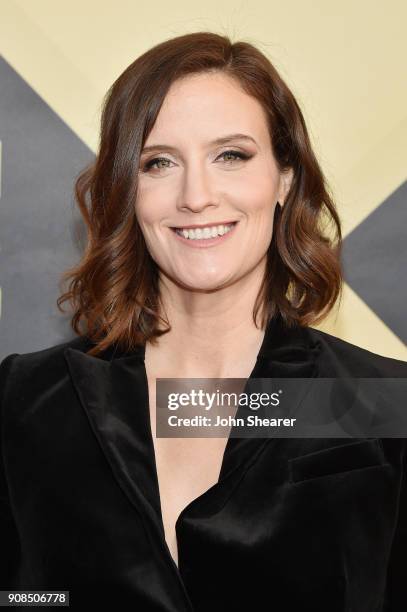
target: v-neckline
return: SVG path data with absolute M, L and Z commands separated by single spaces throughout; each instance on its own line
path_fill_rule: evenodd
M 145 345 L 140 347 L 138 353 L 141 360 L 142 374 L 144 385 L 144 396 L 146 400 L 147 442 L 151 459 L 151 463 L 153 470 L 155 496 L 157 500 L 158 520 L 164 544 L 168 554 L 178 571 L 180 571 L 179 564 L 177 564 L 171 552 L 165 536 L 165 532 L 163 512 L 158 473 L 156 453 L 154 443 L 154 436 L 151 425 L 151 420 L 148 379 L 147 371 L 145 361 Z M 175 534 L 178 547 L 179 545 L 177 534 L 181 523 L 186 514 L 195 508 L 200 506 L 206 499 L 216 493 L 221 484 L 228 475 L 237 468 L 247 464 L 244 460 L 237 464 L 232 469 L 229 460 L 233 448 L 236 455 L 236 445 L 242 440 L 246 440 L 246 445 L 249 438 L 238 438 L 231 435 L 235 427 L 231 427 L 222 455 L 221 464 L 217 481 L 202 493 L 193 499 L 181 510 L 174 524 Z M 246 385 L 242 392 L 246 389 L 248 381 L 256 377 L 261 377 L 262 372 L 261 367 L 262 361 L 269 345 L 270 336 L 272 332 L 272 328 L 276 326 L 276 318 L 272 318 L 266 327 L 260 348 L 257 355 L 255 363 L 249 376 L 246 380 Z M 270 437 L 262 439 L 261 448 L 271 441 Z M 252 458 L 256 457 L 260 449 L 259 448 Z M 240 442 L 241 446 L 245 443 Z
M 148 443 L 153 461 L 155 487 L 158 494 L 159 504 L 159 516 L 162 529 L 164 533 L 163 515 L 161 501 L 161 497 L 159 493 L 159 483 L 156 452 L 154 445 L 154 436 L 151 425 L 151 409 L 149 399 L 148 378 L 145 365 L 143 361 L 143 373 L 145 388 L 145 395 L 147 399 L 147 411 L 146 418 L 148 426 Z M 193 506 L 208 494 L 213 489 L 215 489 L 223 478 L 225 471 L 226 459 L 229 454 L 232 443 L 231 440 L 237 438 L 232 438 L 231 433 L 233 428 L 231 428 L 225 447 L 222 454 L 221 465 L 217 481 L 201 494 L 195 498 L 185 506 L 179 514 L 175 522 L 175 528 L 189 508 Z M 253 378 L 253 374 L 256 368 L 257 362 L 252 371 L 248 379 Z
M 170 561 L 174 566 L 179 576 L 182 577 L 182 571 L 180 567 L 180 542 L 178 536 L 182 522 L 187 514 L 195 509 L 199 508 L 204 502 L 214 496 L 227 478 L 239 468 L 249 469 L 244 459 L 232 468 L 229 461 L 233 446 L 236 455 L 236 442 L 243 444 L 249 442 L 251 438 L 242 438 L 232 437 L 233 427 L 231 428 L 222 454 L 221 465 L 217 481 L 203 492 L 186 504 L 179 513 L 174 524 L 174 528 L 177 547 L 178 558 L 178 562 L 175 561 L 166 538 L 162 502 L 158 474 L 157 461 L 151 424 L 147 371 L 143 360 L 142 368 L 145 388 L 146 406 L 147 436 L 147 444 L 151 460 L 151 464 L 153 471 L 154 489 L 156 502 L 156 506 L 158 513 L 157 518 L 163 544 Z M 251 464 L 266 444 L 268 444 L 276 439 L 270 438 L 262 439 L 252 458 Z M 251 379 L 258 365 L 258 359 L 256 363 L 248 379 Z M 240 474 L 243 478 L 244 471 Z

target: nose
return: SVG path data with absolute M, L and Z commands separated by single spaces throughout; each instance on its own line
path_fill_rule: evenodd
M 178 205 L 178 209 L 182 211 L 200 212 L 209 206 L 218 206 L 217 198 L 215 196 L 215 187 L 213 181 L 209 175 L 210 173 L 206 167 L 204 162 L 197 160 L 185 165 L 182 182 L 182 186 L 179 197 Z

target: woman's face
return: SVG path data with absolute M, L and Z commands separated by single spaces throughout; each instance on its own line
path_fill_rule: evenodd
M 232 284 L 263 266 L 272 235 L 274 210 L 277 202 L 283 203 L 289 188 L 291 174 L 280 175 L 272 152 L 266 117 L 259 102 L 245 93 L 235 81 L 221 74 L 206 73 L 186 77 L 174 83 L 167 94 L 154 126 L 148 137 L 140 159 L 139 184 L 136 206 L 136 215 L 148 249 L 161 272 L 182 287 L 192 290 L 216 290 Z M 230 233 L 206 240 L 209 230 L 204 230 L 200 240 L 189 239 L 192 234 L 186 233 L 180 238 L 172 228 L 187 228 L 194 225 L 219 225 L 237 221 Z

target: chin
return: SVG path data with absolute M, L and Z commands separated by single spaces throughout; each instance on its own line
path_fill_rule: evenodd
M 223 277 L 211 278 L 195 278 L 194 279 L 184 280 L 179 279 L 177 282 L 182 285 L 186 288 L 192 291 L 213 291 L 221 289 L 228 285 L 232 282 L 231 280 Z

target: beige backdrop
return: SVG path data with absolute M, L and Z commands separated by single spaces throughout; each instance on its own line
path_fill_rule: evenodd
M 0 31 L 0 50 L 5 60 L 91 151 L 96 151 L 101 100 L 108 87 L 135 57 L 157 42 L 182 33 L 205 29 L 228 34 L 235 40 L 242 38 L 259 46 L 275 64 L 293 90 L 303 110 L 315 148 L 334 193 L 342 220 L 345 238 L 351 236 L 348 260 L 350 279 L 364 255 L 358 253 L 358 245 L 374 244 L 381 233 L 377 226 L 387 217 L 386 238 L 389 247 L 395 248 L 391 236 L 407 238 L 405 225 L 400 235 L 400 225 L 405 218 L 406 143 L 407 131 L 407 91 L 405 73 L 407 4 L 403 2 L 342 1 L 284 2 L 271 0 L 248 2 L 210 0 L 199 4 L 179 0 L 147 2 L 84 0 L 59 3 L 54 0 L 1 0 Z M 375 352 L 407 360 L 405 309 L 405 247 L 399 243 L 392 284 L 396 306 L 391 305 L 385 265 L 379 266 L 373 273 L 383 277 L 383 284 L 378 283 L 377 296 L 370 299 L 371 273 L 366 267 L 346 286 L 341 306 L 320 328 Z M 2 281 L 2 304 L 7 302 L 6 290 Z M 372 257 L 371 268 L 376 266 L 377 251 Z M 43 338 L 42 346 L 49 346 L 51 339 Z

